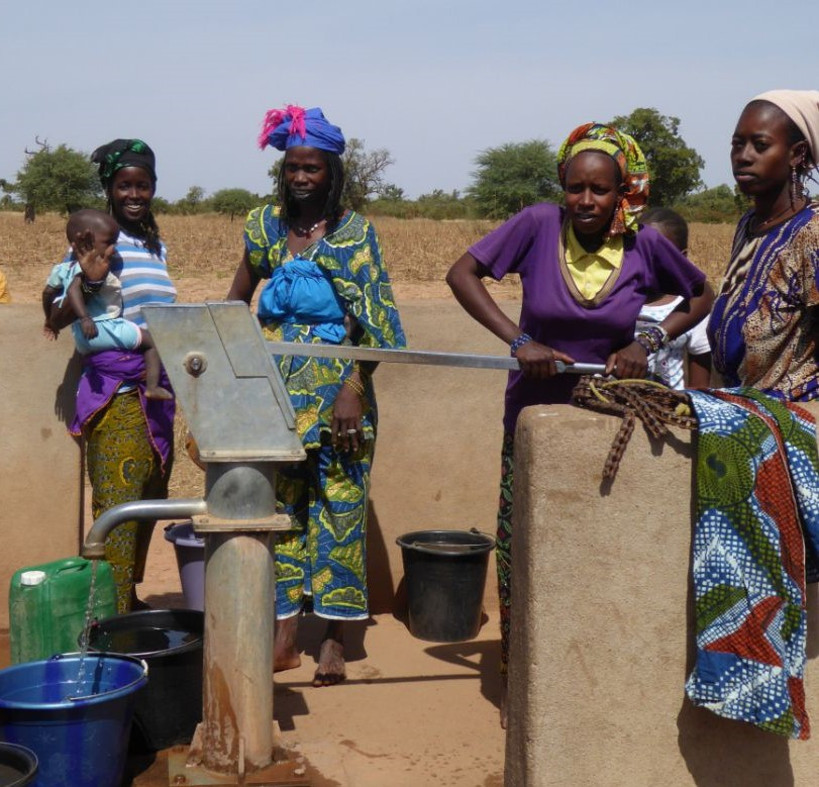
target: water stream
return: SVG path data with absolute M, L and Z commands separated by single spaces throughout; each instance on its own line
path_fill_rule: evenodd
M 96 586 L 97 570 L 99 561 L 95 559 L 91 559 L 91 575 L 89 589 L 89 594 L 84 617 L 84 623 L 80 639 L 80 660 L 77 677 L 76 686 L 76 695 L 83 696 L 94 692 L 85 692 L 83 685 L 85 681 L 86 662 L 89 646 L 91 625 L 93 621 L 96 591 Z

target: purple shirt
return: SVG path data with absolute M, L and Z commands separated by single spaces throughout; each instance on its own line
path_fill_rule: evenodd
M 610 289 L 596 304 L 584 303 L 574 297 L 563 275 L 568 275 L 562 257 L 561 231 L 566 210 L 552 203 L 542 203 L 525 209 L 469 248 L 469 253 L 497 279 L 514 272 L 520 276 L 523 292 L 520 328 L 535 340 L 567 354 L 577 362 L 605 363 L 611 353 L 633 342 L 636 319 L 649 294 L 664 293 L 690 298 L 700 290 L 707 277 L 657 231 L 643 226 L 637 234 L 627 234 L 624 239 L 624 257 Z M 569 403 L 572 389 L 578 380 L 572 375 L 559 375 L 549 380 L 528 379 L 518 370 L 509 373 L 505 402 L 504 429 L 513 432 L 520 410 L 532 404 Z

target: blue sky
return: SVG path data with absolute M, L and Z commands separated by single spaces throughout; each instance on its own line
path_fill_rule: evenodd
M 396 162 L 385 176 L 412 197 L 437 189 L 463 191 L 470 183 L 476 154 L 489 147 L 536 138 L 548 140 L 555 148 L 575 125 L 650 107 L 679 118 L 682 138 L 706 160 L 702 175 L 707 187 L 732 182 L 728 161 L 729 139 L 741 108 L 754 95 L 770 88 L 819 88 L 819 3 L 779 0 L 763 15 L 752 3 L 729 0 L 629 3 L 459 0 L 359 0 L 282 3 L 275 0 L 143 0 L 138 3 L 98 2 L 5 3 L 0 13 L 0 104 L 3 108 L 0 141 L 0 178 L 14 179 L 36 137 L 87 152 L 115 137 L 143 137 L 157 152 L 160 196 L 176 201 L 194 184 L 210 192 L 235 186 L 261 193 L 271 190 L 267 172 L 277 152 L 258 150 L 255 141 L 265 110 L 290 103 L 317 106 L 350 137 L 363 138 L 367 149 L 388 148 Z

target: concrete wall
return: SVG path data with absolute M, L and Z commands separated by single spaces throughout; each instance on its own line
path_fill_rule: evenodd
M 819 748 L 814 741 L 790 741 L 694 707 L 684 696 L 684 683 L 693 662 L 694 649 L 690 571 L 692 472 L 690 432 L 679 430 L 666 443 L 653 443 L 638 423 L 613 484 L 601 483 L 602 466 L 620 419 L 564 406 L 530 408 L 523 414 L 516 440 L 516 528 L 513 546 L 513 607 L 506 770 L 506 783 L 511 787 L 693 785 L 704 787 L 778 787 L 816 784 L 819 777 Z M 819 606 L 815 584 L 809 587 L 808 658 L 806 681 L 807 711 L 819 720 Z
M 0 552 L 0 628 L 8 628 L 8 595 L 11 576 L 20 568 L 77 555 L 80 542 L 82 503 L 82 479 L 81 456 L 78 444 L 67 434 L 66 425 L 73 415 L 74 392 L 79 368 L 74 358 L 72 337 L 65 331 L 55 343 L 42 337 L 43 312 L 35 305 L 10 304 L 0 306 L 0 487 L 3 548 Z

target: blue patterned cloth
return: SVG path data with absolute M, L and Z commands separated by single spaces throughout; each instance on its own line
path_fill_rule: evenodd
M 727 718 L 750 722 L 766 730 L 804 740 L 810 736 L 810 723 L 805 707 L 803 676 L 806 656 L 805 570 L 806 550 L 814 557 L 819 549 L 819 463 L 814 420 L 806 411 L 749 388 L 689 392 L 699 422 L 697 434 L 697 505 L 692 560 L 695 601 L 697 657 L 695 667 L 685 686 L 691 701 Z

